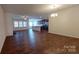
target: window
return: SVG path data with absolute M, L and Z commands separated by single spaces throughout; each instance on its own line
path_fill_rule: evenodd
M 34 25 L 32 26 L 37 26 L 38 25 L 37 21 L 34 21 L 33 23 Z
M 33 25 L 33 23 L 31 22 L 29 22 L 29 26 L 32 27 Z
M 27 26 L 27 22 L 25 21 L 14 21 L 14 25 L 15 29 L 17 27 L 26 27 Z
M 27 26 L 27 22 L 25 20 L 23 23 L 23 27 L 26 27 Z
M 29 26 L 37 26 L 41 24 L 39 24 L 39 20 L 40 20 L 42 19 L 30 19 L 29 22 Z
M 14 21 L 14 27 L 18 27 L 18 21 Z
M 23 24 L 22 23 L 24 22 L 20 21 L 19 22 L 19 27 L 23 27 Z

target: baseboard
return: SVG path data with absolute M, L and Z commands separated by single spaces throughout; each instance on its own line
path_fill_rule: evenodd
M 6 40 L 8 37 L 13 37 L 13 35 L 8 35 L 10 36 L 6 36 Z
M 24 29 L 20 30 L 14 30 L 14 32 L 19 31 L 26 31 L 28 29 Z
M 54 34 L 55 35 L 67 37 L 77 39 L 79 39 L 78 37 L 70 36 L 57 33 L 51 33 L 47 32 L 50 34 Z

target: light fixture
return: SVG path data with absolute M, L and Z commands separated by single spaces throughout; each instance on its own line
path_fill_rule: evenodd
M 52 4 L 54 5 L 50 5 L 49 8 L 54 9 L 61 7 L 61 5 L 57 4 Z
M 22 16 L 23 19 L 26 20 L 28 19 L 28 16 Z
M 54 4 L 49 6 L 51 9 L 56 9 L 62 6 L 62 5 L 57 4 Z M 49 16 L 54 17 L 58 16 L 58 13 L 53 13 Z
M 58 16 L 58 13 L 54 13 L 49 16 L 54 17 Z

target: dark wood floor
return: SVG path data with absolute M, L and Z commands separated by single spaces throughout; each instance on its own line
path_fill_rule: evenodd
M 3 54 L 38 54 L 53 53 L 79 53 L 79 39 L 75 38 L 72 38 L 59 35 L 54 34 L 50 34 L 46 32 L 42 31 L 44 32 L 39 32 L 33 31 L 30 29 L 31 30 L 23 31 L 16 31 L 16 34 L 12 37 L 7 37 L 7 39 L 6 39 L 1 52 Z

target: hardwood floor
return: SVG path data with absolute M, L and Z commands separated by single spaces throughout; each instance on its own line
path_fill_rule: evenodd
M 75 38 L 72 38 L 59 35 L 54 34 L 50 34 L 46 32 L 42 31 L 44 32 L 39 32 L 33 31 L 30 29 L 31 30 L 23 31 L 16 31 L 16 34 L 12 37 L 7 37 L 7 39 L 6 39 L 1 52 L 3 54 L 46 54 L 49 53 L 47 54 L 54 53 L 79 53 L 79 39 Z

